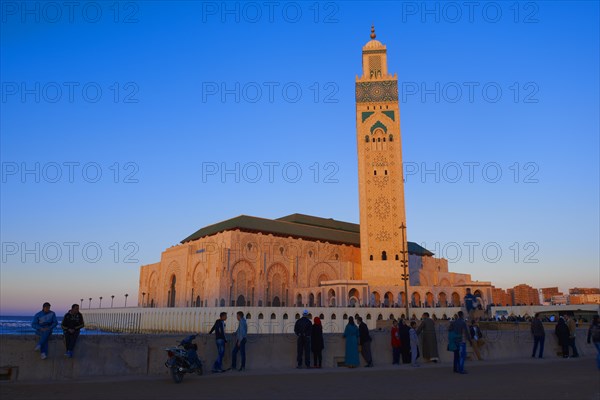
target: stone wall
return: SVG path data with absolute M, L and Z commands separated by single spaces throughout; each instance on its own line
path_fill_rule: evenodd
M 104 376 L 152 376 L 167 379 L 167 371 L 164 365 L 166 358 L 165 347 L 174 345 L 185 335 L 80 335 L 73 360 L 63 357 L 64 349 L 62 335 L 53 335 L 50 344 L 48 360 L 40 360 L 39 353 L 33 351 L 36 341 L 36 336 L 22 336 L 2 335 L 0 339 L 0 372 L 4 378 L 22 381 L 49 380 L 68 380 Z M 249 335 L 247 347 L 247 370 L 295 368 L 296 338 L 291 334 Z M 530 357 L 532 342 L 528 324 L 498 324 L 487 331 L 484 327 L 484 336 L 487 342 L 483 350 L 483 357 L 487 359 L 504 359 Z M 331 368 L 344 359 L 344 340 L 341 334 L 325 334 L 324 367 Z M 390 331 L 372 331 L 374 361 L 376 365 L 391 365 Z M 196 341 L 199 347 L 199 354 L 208 373 L 216 354 L 214 336 L 202 335 Z M 452 361 L 452 354 L 446 350 L 447 342 L 446 323 L 437 323 L 439 351 L 442 363 L 449 365 Z M 553 330 L 553 324 L 548 324 L 545 357 L 557 357 L 558 346 Z M 594 346 L 585 343 L 586 328 L 580 328 L 577 334 L 577 346 L 583 357 L 595 354 Z M 224 366 L 230 365 L 229 357 L 232 347 L 228 344 Z

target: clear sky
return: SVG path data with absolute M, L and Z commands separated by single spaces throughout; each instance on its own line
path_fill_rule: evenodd
M 449 259 L 451 269 L 505 288 L 524 282 L 536 287 L 599 287 L 599 2 L 329 2 L 77 2 L 2 2 L 1 7 L 1 239 L 2 247 L 0 315 L 32 313 L 48 300 L 59 313 L 75 302 L 93 297 L 92 306 L 108 305 L 113 294 L 115 307 L 136 302 L 140 265 L 159 261 L 161 252 L 203 226 L 242 214 L 273 218 L 297 212 L 358 223 L 358 203 L 354 89 L 355 76 L 361 73 L 361 47 L 369 40 L 370 26 L 374 22 L 378 39 L 388 46 L 388 71 L 399 74 L 408 238 Z

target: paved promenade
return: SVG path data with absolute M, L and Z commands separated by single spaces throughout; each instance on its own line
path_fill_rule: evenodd
M 419 368 L 404 366 L 378 365 L 369 369 L 330 368 L 318 370 L 305 370 L 287 369 L 238 372 L 231 371 L 221 374 L 210 374 L 200 377 L 187 375 L 181 384 L 175 385 L 167 376 L 138 379 L 104 379 L 33 383 L 5 382 L 0 384 L 0 398 L 7 399 L 151 399 L 296 399 L 378 399 L 541 399 L 598 400 L 600 396 L 600 372 L 596 369 L 594 357 L 564 360 L 557 358 L 467 362 L 468 375 L 453 374 L 450 364 L 426 364 Z

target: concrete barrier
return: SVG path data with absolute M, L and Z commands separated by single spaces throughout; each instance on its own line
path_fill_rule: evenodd
M 175 345 L 184 335 L 128 335 L 81 335 L 77 344 L 74 358 L 69 359 L 62 356 L 65 350 L 61 335 L 53 335 L 50 343 L 48 360 L 40 360 L 39 353 L 33 351 L 38 337 L 4 335 L 0 336 L 0 371 L 5 379 L 24 381 L 47 380 L 68 380 L 104 376 L 168 376 L 164 363 L 167 355 L 163 348 Z M 289 334 L 265 334 L 261 335 L 249 335 L 247 347 L 247 368 L 251 370 L 266 369 L 293 368 L 296 364 L 296 337 Z M 529 324 L 500 325 L 503 329 L 484 329 L 485 345 L 481 355 L 487 359 L 509 359 L 529 357 L 533 341 L 529 329 Z M 372 348 L 375 365 L 391 364 L 390 331 L 372 331 L 373 342 Z M 325 334 L 324 368 L 336 367 L 336 360 L 344 358 L 345 342 L 341 334 Z M 196 341 L 205 372 L 209 372 L 216 355 L 214 336 L 202 335 Z M 440 362 L 451 364 L 453 354 L 447 351 L 447 323 L 437 323 Z M 585 342 L 587 330 L 583 328 L 577 331 L 577 347 L 582 356 L 595 354 L 595 347 Z M 545 349 L 545 357 L 557 357 L 558 343 L 552 330 L 547 330 Z M 231 343 L 228 343 L 224 365 L 230 366 Z

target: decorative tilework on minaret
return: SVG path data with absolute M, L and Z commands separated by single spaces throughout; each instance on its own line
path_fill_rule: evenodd
M 372 291 L 378 286 L 401 285 L 401 266 L 403 242 L 400 226 L 406 225 L 402 163 L 402 155 L 397 76 L 388 74 L 386 46 L 377 40 L 374 27 L 371 28 L 370 40 L 362 49 L 362 76 L 356 78 L 356 115 L 359 176 L 360 232 L 362 272 L 362 279 L 368 280 Z

